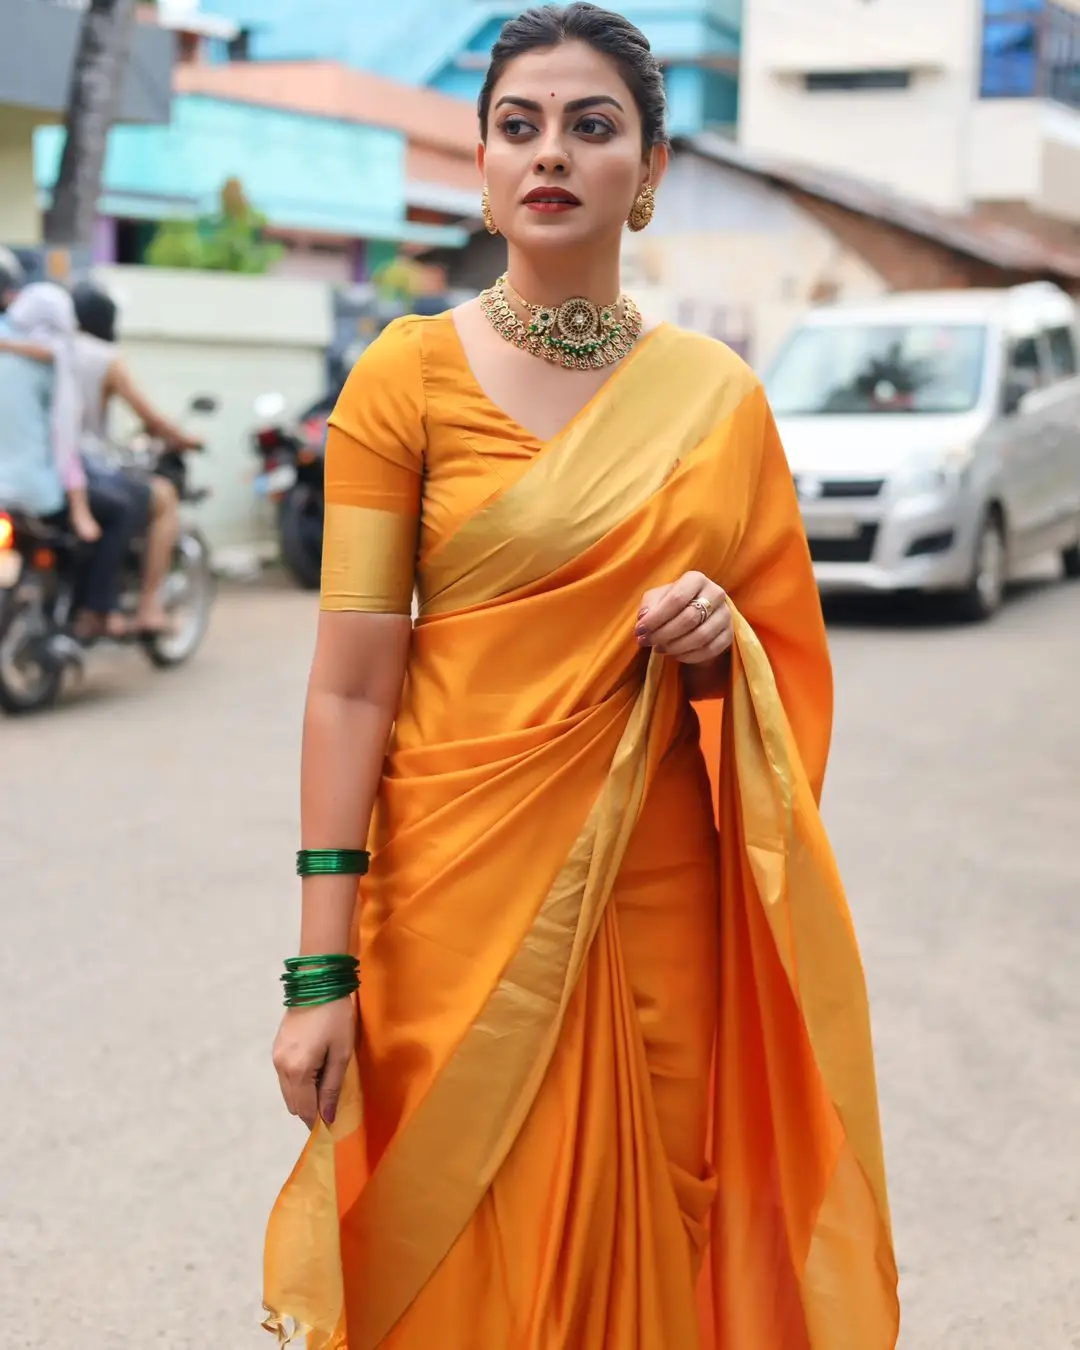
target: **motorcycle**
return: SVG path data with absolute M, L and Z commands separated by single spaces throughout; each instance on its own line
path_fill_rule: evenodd
M 57 703 L 68 674 L 82 675 L 88 647 L 70 633 L 84 545 L 70 532 L 0 505 L 0 709 L 12 715 L 43 710 Z M 154 666 L 164 670 L 184 664 L 197 652 L 208 629 L 215 590 L 209 547 L 199 531 L 184 521 L 176 546 L 172 567 L 163 587 L 162 601 L 174 624 L 168 632 L 131 638 Z M 171 479 L 183 504 L 196 506 L 210 495 L 209 489 L 190 487 L 184 456 L 144 437 L 128 448 L 126 462 Z M 136 608 L 141 585 L 143 537 L 136 538 L 122 567 L 121 610 L 130 615 Z M 217 400 L 204 395 L 191 401 L 190 411 L 204 414 L 217 410 Z
M 257 428 L 253 437 L 253 450 L 264 461 L 255 481 L 256 492 L 276 505 L 281 559 L 291 574 L 304 589 L 317 589 L 320 583 L 324 514 L 324 444 L 327 420 L 335 399 L 326 395 L 291 422 L 281 419 L 286 403 L 280 394 L 265 394 L 255 401 Z

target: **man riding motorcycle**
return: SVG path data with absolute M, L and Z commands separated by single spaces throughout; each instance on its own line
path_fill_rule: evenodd
M 169 570 L 180 526 L 178 497 L 174 483 L 157 474 L 147 475 L 115 466 L 108 449 L 107 422 L 110 403 L 115 396 L 128 405 L 150 433 L 172 450 L 186 451 L 200 448 L 201 442 L 182 431 L 157 410 L 137 385 L 117 349 L 117 305 L 105 291 L 87 280 L 75 286 L 73 296 L 79 328 L 75 341 L 76 369 L 80 382 L 83 412 L 84 456 L 90 481 L 123 487 L 144 512 L 148 522 L 141 593 L 134 625 L 139 636 L 152 636 L 169 630 L 169 619 L 160 601 L 161 588 Z

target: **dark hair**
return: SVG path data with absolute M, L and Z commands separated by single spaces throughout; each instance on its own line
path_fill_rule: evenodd
M 493 90 L 509 62 L 531 51 L 551 48 L 569 42 L 580 42 L 614 61 L 634 97 L 642 119 L 642 136 L 645 152 L 667 142 L 666 119 L 666 95 L 662 69 L 644 34 L 627 17 L 583 0 L 564 6 L 548 4 L 530 9 L 505 23 L 494 45 L 485 81 L 477 103 L 482 138 L 486 141 Z
M 72 295 L 77 321 L 81 331 L 108 343 L 116 343 L 117 305 L 108 294 L 89 281 L 82 281 L 73 288 Z

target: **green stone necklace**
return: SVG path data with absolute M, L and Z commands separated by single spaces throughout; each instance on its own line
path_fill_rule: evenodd
M 584 297 L 573 297 L 556 306 L 533 305 L 516 293 L 504 275 L 480 295 L 481 308 L 495 330 L 507 341 L 521 349 L 557 365 L 572 369 L 598 369 L 615 363 L 628 354 L 640 337 L 643 316 L 629 297 L 621 296 L 611 305 L 600 307 Z M 530 316 L 527 323 L 519 317 L 514 304 Z

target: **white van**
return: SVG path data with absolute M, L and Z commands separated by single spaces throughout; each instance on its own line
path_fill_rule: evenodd
M 860 305 L 840 304 L 812 311 L 789 336 L 764 380 L 796 482 L 818 582 L 823 590 L 954 592 L 969 618 L 986 618 L 999 608 L 1010 570 L 1036 555 L 1059 552 L 1067 577 L 1080 577 L 1080 328 L 1077 307 L 1067 294 L 1047 282 L 1005 289 L 894 294 Z

